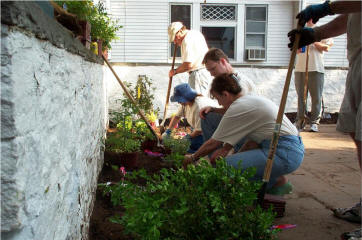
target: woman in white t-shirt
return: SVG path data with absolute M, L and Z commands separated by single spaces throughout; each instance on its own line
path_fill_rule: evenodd
M 251 167 L 256 167 L 256 174 L 254 179 L 262 179 L 267 159 L 270 144 L 278 112 L 278 107 L 271 101 L 261 96 L 241 95 L 242 90 L 235 78 L 229 74 L 222 74 L 213 80 L 210 91 L 211 95 L 217 99 L 219 104 L 224 108 L 206 107 L 200 111 L 200 117 L 207 117 L 209 112 L 216 112 L 224 115 L 218 127 L 210 139 L 205 142 L 194 154 L 186 155 L 184 161 L 185 166 L 210 153 L 212 153 L 210 160 L 212 163 L 219 157 L 226 157 L 227 164 L 238 168 L 240 163 L 240 168 L 245 169 Z M 283 176 L 296 170 L 300 165 L 304 156 L 304 146 L 296 128 L 284 114 L 277 149 L 275 156 L 271 175 L 268 186 L 270 189 L 275 183 L 277 187 L 287 184 L 286 180 Z M 238 153 L 227 156 L 232 147 L 245 137 L 247 141 Z M 281 182 L 278 180 L 283 177 Z
M 177 85 L 174 89 L 174 93 L 171 98 L 171 102 L 179 102 L 180 106 L 174 117 L 171 120 L 168 128 L 163 135 L 163 137 L 169 137 L 173 128 L 177 125 L 182 117 L 185 117 L 187 121 L 192 128 L 192 132 L 184 137 L 189 140 L 191 144 L 187 152 L 192 153 L 196 152 L 203 143 L 204 142 L 202 133 L 201 128 L 201 120 L 199 115 L 200 109 L 201 109 L 207 106 L 218 106 L 216 102 L 210 99 L 199 94 L 186 83 Z

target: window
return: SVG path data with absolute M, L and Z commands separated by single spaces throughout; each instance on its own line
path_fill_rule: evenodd
M 186 5 L 172 4 L 171 7 L 171 18 L 170 16 L 171 21 L 170 23 L 178 21 L 183 23 L 187 28 L 187 29 L 191 29 L 191 5 Z M 170 43 L 171 47 L 170 56 L 173 57 L 174 49 L 174 43 Z M 181 55 L 181 51 L 179 47 L 176 54 L 176 57 L 180 57 Z
M 225 5 L 205 4 L 201 4 L 200 23 L 201 27 L 201 31 L 205 38 L 209 48 L 213 47 L 222 49 L 225 53 L 231 59 L 235 59 L 235 44 L 237 17 L 237 5 Z
M 266 42 L 267 20 L 267 5 L 246 5 L 245 28 L 245 43 L 246 55 L 249 60 L 261 60 L 265 59 Z

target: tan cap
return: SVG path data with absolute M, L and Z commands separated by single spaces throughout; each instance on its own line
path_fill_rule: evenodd
M 176 33 L 183 27 L 183 24 L 180 22 L 174 22 L 169 25 L 168 30 L 169 42 L 173 42 L 175 38 Z

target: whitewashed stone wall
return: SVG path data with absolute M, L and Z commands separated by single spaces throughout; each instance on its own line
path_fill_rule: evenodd
M 279 105 L 287 73 L 287 69 L 269 68 L 260 68 L 234 67 L 236 71 L 240 72 L 243 77 L 252 80 L 256 86 L 258 94 L 266 97 L 272 100 L 275 104 Z M 129 66 L 115 65 L 114 68 L 121 80 L 135 83 L 139 75 L 146 75 L 152 79 L 155 87 L 156 87 L 154 104 L 160 108 L 159 120 L 163 118 L 163 112 L 169 79 L 168 74 L 170 66 Z M 333 113 L 338 112 L 344 93 L 347 70 L 337 70 L 326 70 L 324 91 L 323 95 L 326 112 Z M 105 76 L 107 80 L 107 87 L 109 106 L 110 111 L 118 109 L 119 105 L 116 100 L 121 98 L 123 91 L 111 72 L 107 69 Z M 297 97 L 294 84 L 294 75 L 293 73 L 289 91 L 285 112 L 297 112 Z M 181 83 L 188 81 L 188 74 L 177 74 L 173 79 L 171 94 L 172 96 L 173 87 Z M 170 103 L 168 112 L 168 116 L 176 111 L 177 105 Z
M 103 65 L 89 61 L 77 54 L 71 53 L 63 48 L 54 46 L 51 42 L 40 39 L 26 29 L 2 24 L 1 29 L 1 192 L 1 240 L 47 240 L 88 239 L 89 222 L 94 200 L 98 174 L 103 164 L 102 141 L 105 131 L 107 117 L 105 87 L 103 83 Z M 32 20 L 38 28 L 36 15 Z M 21 5 L 24 12 L 29 7 Z M 34 10 L 37 15 L 42 14 Z

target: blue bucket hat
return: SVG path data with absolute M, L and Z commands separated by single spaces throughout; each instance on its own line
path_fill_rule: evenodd
M 174 90 L 173 96 L 171 96 L 171 102 L 175 102 L 184 103 L 194 100 L 194 99 L 197 95 L 196 91 L 191 88 L 189 84 L 185 83 L 181 84 L 180 84 L 175 87 Z

